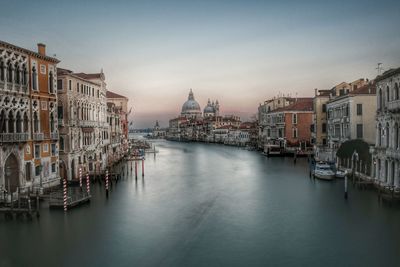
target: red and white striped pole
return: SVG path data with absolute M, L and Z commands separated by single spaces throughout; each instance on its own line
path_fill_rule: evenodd
M 81 189 L 83 185 L 82 180 L 82 168 L 79 168 L 79 181 L 80 187 Z
M 63 179 L 63 198 L 64 212 L 67 212 L 67 180 L 65 179 Z
M 87 192 L 89 196 L 90 194 L 90 185 L 89 172 L 87 172 L 86 178 Z
M 108 174 L 108 170 L 106 170 L 105 179 L 106 194 L 106 197 L 108 197 L 109 193 L 109 183 L 108 178 L 109 180 Z
M 144 159 L 142 159 L 142 177 L 144 177 Z

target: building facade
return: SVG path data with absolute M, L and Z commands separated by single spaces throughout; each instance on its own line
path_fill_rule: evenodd
M 327 102 L 327 112 L 328 144 L 331 149 L 337 150 L 343 142 L 354 139 L 361 139 L 371 145 L 375 145 L 375 131 L 374 127 L 375 123 L 376 97 L 375 83 L 371 82 L 360 87 L 341 96 L 336 97 Z
M 376 103 L 376 145 L 373 154 L 374 170 L 373 175 L 375 180 L 379 185 L 393 187 L 397 189 L 400 187 L 400 101 L 400 67 L 386 72 L 376 78 L 376 88 L 377 92 Z
M 13 193 L 19 190 L 24 191 L 28 188 L 35 189 L 41 189 L 59 184 L 58 155 L 57 103 L 56 84 L 56 68 L 59 61 L 46 55 L 46 46 L 38 43 L 38 51 L 34 52 L 5 42 L 0 41 L 0 100 L 1 104 L 0 117 L 0 140 L 2 148 L 0 152 L 0 188 L 6 192 Z
M 98 82 L 93 81 L 86 77 L 93 77 L 93 74 L 75 73 L 69 70 L 63 69 L 58 69 L 58 119 L 60 130 L 60 175 L 69 180 L 78 179 L 79 171 L 93 175 L 101 174 L 107 164 L 106 153 L 108 125 L 106 118 L 106 98 L 105 100 L 106 88 Z

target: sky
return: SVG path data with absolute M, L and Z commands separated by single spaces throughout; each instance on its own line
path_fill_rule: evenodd
M 246 120 L 256 113 L 258 105 L 267 99 L 280 94 L 296 96 L 313 96 L 314 88 L 327 89 L 343 81 L 349 82 L 361 78 L 374 79 L 377 74 L 377 63 L 382 62 L 384 70 L 400 66 L 400 1 L 385 0 L 379 1 L 234 1 L 203 0 L 199 1 L 74 1 L 34 1 L 0 0 L 2 13 L 0 17 L 0 40 L 36 51 L 36 43 L 46 43 L 47 55 L 55 55 L 62 62 L 57 66 L 79 72 L 97 72 L 104 69 L 108 90 L 127 96 L 133 109 L 132 118 L 136 128 L 153 127 L 155 120 L 159 120 L 162 126 L 167 126 L 169 118 L 177 117 L 192 87 L 196 99 L 203 109 L 209 99 L 219 99 L 221 114 L 238 114 Z

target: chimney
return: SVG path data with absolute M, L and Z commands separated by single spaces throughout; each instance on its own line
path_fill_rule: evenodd
M 38 48 L 38 53 L 43 56 L 46 56 L 46 45 L 42 43 L 39 43 L 37 44 Z
M 315 90 L 315 96 L 319 95 L 318 94 L 318 89 L 317 88 L 313 89 Z

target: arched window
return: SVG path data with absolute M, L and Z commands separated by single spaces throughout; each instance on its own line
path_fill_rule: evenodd
M 35 110 L 33 117 L 33 129 L 34 127 L 33 131 L 36 133 L 40 132 L 39 131 L 39 120 L 37 112 Z
M 27 113 L 24 113 L 23 126 L 23 130 L 26 134 L 27 133 L 29 132 L 29 121 Z
M 382 146 L 382 134 L 383 136 L 382 132 L 382 128 L 380 124 L 378 124 L 378 145 L 381 146 Z
M 54 80 L 53 73 L 54 72 L 50 71 L 49 76 L 49 91 L 50 93 L 54 93 Z
M 5 72 L 4 74 L 5 68 L 4 63 L 2 59 L 0 62 L 0 80 L 3 81 L 4 81 L 5 77 Z
M 53 111 L 50 115 L 50 132 L 53 133 L 55 132 L 54 117 Z
M 15 67 L 15 83 L 20 84 L 20 70 L 18 65 L 16 62 Z
M 399 100 L 400 98 L 399 87 L 398 83 L 395 83 L 394 90 L 394 100 Z
M 23 85 L 27 85 L 27 68 L 25 64 L 22 66 L 22 83 Z
M 37 71 L 35 67 L 33 67 L 32 70 L 32 88 L 33 90 L 37 90 Z
M 5 112 L 3 109 L 0 114 L 0 133 L 6 133 L 6 119 Z
M 380 87 L 379 91 L 378 100 L 378 109 L 381 110 L 383 109 L 383 99 L 382 90 Z
M 388 124 L 387 122 L 385 131 L 386 137 L 386 147 L 389 147 L 389 141 L 390 139 L 389 128 L 390 130 L 389 126 L 389 122 Z
M 17 112 L 16 119 L 16 133 L 21 133 L 22 131 L 22 118 L 20 112 Z
M 15 132 L 14 123 L 15 122 L 13 113 L 14 112 L 10 111 L 8 117 L 8 131 L 9 133 L 13 133 Z
M 388 85 L 386 88 L 386 101 L 389 102 L 390 100 L 390 90 Z
M 11 62 L 9 62 L 7 70 L 7 82 L 12 83 L 13 79 L 12 81 L 13 76 L 12 78 L 13 74 L 13 68 Z
M 394 127 L 394 132 L 395 130 L 394 137 L 394 147 L 395 149 L 399 149 L 399 125 L 397 122 Z

